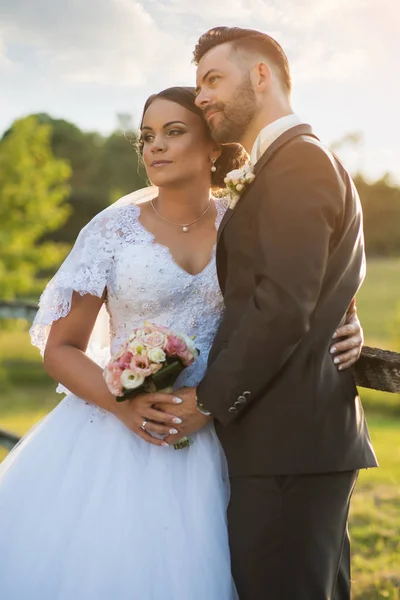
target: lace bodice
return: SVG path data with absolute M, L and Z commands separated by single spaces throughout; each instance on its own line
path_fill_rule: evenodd
M 223 302 L 217 280 L 215 258 L 215 246 L 208 265 L 198 275 L 190 275 L 175 262 L 167 248 L 155 242 L 153 237 L 139 221 L 140 208 L 134 204 L 109 209 L 99 214 L 82 230 L 71 253 L 42 295 L 39 311 L 31 330 L 32 342 L 43 350 L 51 323 L 69 312 L 73 290 L 82 294 L 89 293 L 101 297 L 105 287 L 107 291 L 106 307 L 109 317 L 109 350 L 114 354 L 133 328 L 141 326 L 145 320 L 194 336 L 196 345 L 200 352 L 200 358 L 180 375 L 177 386 L 198 384 L 204 373 L 210 348 L 222 316 Z M 225 209 L 221 203 L 216 202 L 217 211 L 216 228 L 220 223 Z M 98 353 L 99 362 L 104 362 Z

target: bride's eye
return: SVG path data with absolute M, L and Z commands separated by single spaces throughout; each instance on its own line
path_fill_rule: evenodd
M 180 135 L 184 133 L 182 130 L 176 129 L 172 129 L 168 131 L 168 136 L 173 136 Z
M 146 135 L 142 136 L 142 140 L 144 143 L 148 143 L 154 140 L 154 135 L 152 134 L 144 134 Z

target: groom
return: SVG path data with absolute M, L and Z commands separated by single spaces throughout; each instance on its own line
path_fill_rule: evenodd
M 231 501 L 228 514 L 233 573 L 241 600 L 346 600 L 350 598 L 349 543 L 346 530 L 349 504 L 359 469 L 377 465 L 351 371 L 338 371 L 328 352 L 332 335 L 343 318 L 364 277 L 364 253 L 361 208 L 355 187 L 340 161 L 321 144 L 309 125 L 305 124 L 293 113 L 290 102 L 291 82 L 288 61 L 281 46 L 269 36 L 256 31 L 237 28 L 217 27 L 202 35 L 193 51 L 197 68 L 197 102 L 218 142 L 239 142 L 249 151 L 256 179 L 245 187 L 236 205 L 227 211 L 219 230 L 217 253 L 218 277 L 225 301 L 225 314 L 210 354 L 208 369 L 197 390 L 182 390 L 181 414 L 187 433 L 204 424 L 202 412 L 214 417 L 217 431 L 227 456 L 231 478 Z

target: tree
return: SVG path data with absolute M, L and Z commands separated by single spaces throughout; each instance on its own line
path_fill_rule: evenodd
M 120 131 L 115 131 L 104 142 L 98 166 L 98 173 L 96 179 L 96 184 L 99 188 L 107 193 L 107 205 L 126 194 L 146 186 L 147 178 L 144 167 L 138 157 L 135 146 L 136 146 L 137 137 L 131 133 L 128 136 Z
M 67 250 L 67 246 L 44 240 L 45 235 L 60 228 L 68 218 L 69 210 L 65 202 L 69 192 L 67 181 L 72 171 L 67 162 L 54 158 L 51 148 L 52 129 L 49 125 L 38 123 L 37 119 L 31 116 L 16 121 L 0 143 L 0 291 L 0 297 L 10 299 L 23 295 L 36 293 L 43 285 L 40 274 L 59 265 Z
M 73 243 L 82 227 L 88 223 L 95 215 L 119 197 L 146 185 L 145 169 L 140 165 L 135 149 L 136 133 L 125 135 L 123 131 L 132 130 L 132 118 L 127 114 L 118 114 L 118 130 L 106 138 L 96 132 L 84 132 L 75 125 L 63 119 L 56 119 L 44 113 L 34 115 L 40 123 L 50 124 L 52 128 L 51 144 L 55 157 L 69 161 L 72 171 L 70 183 L 71 190 L 67 200 L 71 210 L 67 222 L 57 231 L 46 237 L 50 240 Z
M 345 135 L 331 145 L 331 149 L 340 154 L 350 150 L 351 156 L 358 164 L 358 168 L 353 175 L 354 182 L 358 190 L 363 208 L 364 220 L 364 228 L 366 244 L 366 251 L 368 256 L 400 256 L 400 237 L 398 231 L 398 225 L 400 221 L 400 187 L 393 182 L 389 174 L 385 175 L 377 181 L 369 182 L 362 173 L 362 168 L 364 149 L 364 137 L 362 132 L 356 131 Z
M 360 174 L 354 178 L 363 206 L 365 239 L 366 241 L 366 251 L 368 256 L 400 256 L 400 237 L 399 233 L 400 213 L 400 188 L 393 183 L 388 175 L 372 183 L 367 182 Z
M 67 161 L 71 167 L 70 189 L 67 200 L 70 209 L 68 220 L 56 231 L 47 235 L 45 239 L 72 244 L 75 240 L 79 231 L 90 219 L 107 205 L 107 192 L 97 187 L 96 182 L 99 162 L 104 142 L 104 138 L 96 132 L 84 132 L 72 123 L 63 119 L 56 119 L 45 113 L 35 115 L 39 123 L 51 125 L 51 145 L 54 156 L 59 159 Z

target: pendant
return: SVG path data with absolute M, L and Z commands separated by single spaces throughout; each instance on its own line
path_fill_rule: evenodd
M 182 230 L 184 233 L 188 232 L 188 227 L 187 226 L 183 226 L 182 229 Z

